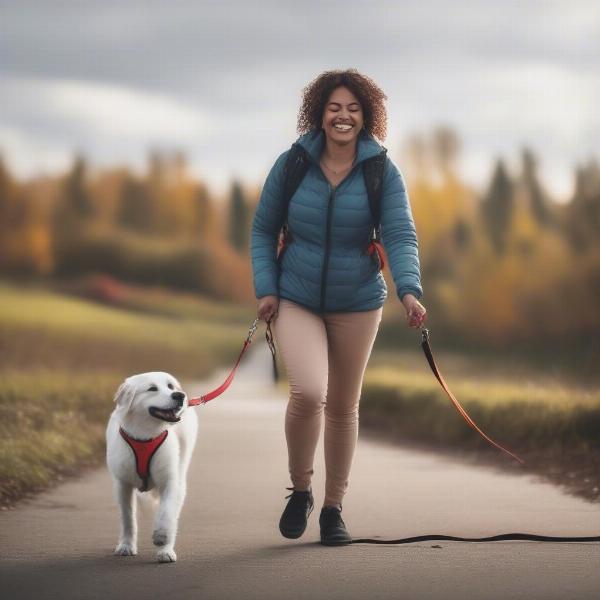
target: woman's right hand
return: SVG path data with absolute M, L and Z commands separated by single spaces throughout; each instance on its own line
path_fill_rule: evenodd
M 279 303 L 279 296 L 270 295 L 262 297 L 258 300 L 257 314 L 258 318 L 267 322 L 277 315 Z

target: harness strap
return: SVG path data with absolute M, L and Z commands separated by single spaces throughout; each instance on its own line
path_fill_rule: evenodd
M 151 460 L 168 435 L 168 430 L 164 430 L 159 436 L 148 440 L 139 440 L 129 436 L 121 426 L 119 429 L 120 434 L 130 447 L 134 454 L 136 462 L 136 471 L 142 482 L 141 486 L 138 489 L 142 492 L 148 491 L 149 470 Z
M 386 262 L 385 257 L 385 252 L 381 243 L 373 238 L 370 243 L 367 249 L 368 255 L 372 255 L 375 251 L 378 256 L 380 265 L 380 270 L 383 271 L 385 267 Z

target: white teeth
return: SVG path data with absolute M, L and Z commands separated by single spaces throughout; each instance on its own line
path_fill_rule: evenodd
M 347 131 L 351 129 L 352 127 L 351 125 L 337 124 L 336 125 L 335 123 L 334 128 L 344 131 Z

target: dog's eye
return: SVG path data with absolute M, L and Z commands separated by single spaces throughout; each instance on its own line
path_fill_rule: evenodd
M 154 385 L 150 387 L 147 391 L 151 391 L 154 392 L 158 391 L 158 390 L 157 386 Z
M 173 384 L 169 383 L 168 386 L 169 389 L 173 390 L 174 388 Z

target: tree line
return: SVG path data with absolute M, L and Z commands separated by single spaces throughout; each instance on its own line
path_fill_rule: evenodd
M 523 148 L 519 167 L 513 173 L 502 158 L 495 160 L 487 186 L 482 191 L 471 188 L 458 173 L 462 142 L 454 130 L 439 127 L 428 134 L 412 135 L 403 146 L 399 164 L 405 175 L 419 239 L 424 300 L 439 330 L 467 338 L 473 334 L 493 345 L 504 345 L 519 340 L 565 340 L 585 336 L 599 353 L 600 320 L 600 166 L 594 158 L 576 168 L 574 193 L 566 204 L 553 200 L 540 179 L 538 161 L 532 149 Z M 93 170 L 83 156 L 76 156 L 67 174 L 18 181 L 0 158 L 0 274 L 6 277 L 74 278 L 91 273 L 103 273 L 125 281 L 185 289 L 217 298 L 249 303 L 254 301 L 249 246 L 251 223 L 260 190 L 234 180 L 226 197 L 216 197 L 205 184 L 189 175 L 184 155 L 152 152 L 143 175 L 124 168 Z M 400 310 L 399 303 L 389 303 L 390 310 Z M 390 291 L 394 289 L 390 276 L 385 272 Z

